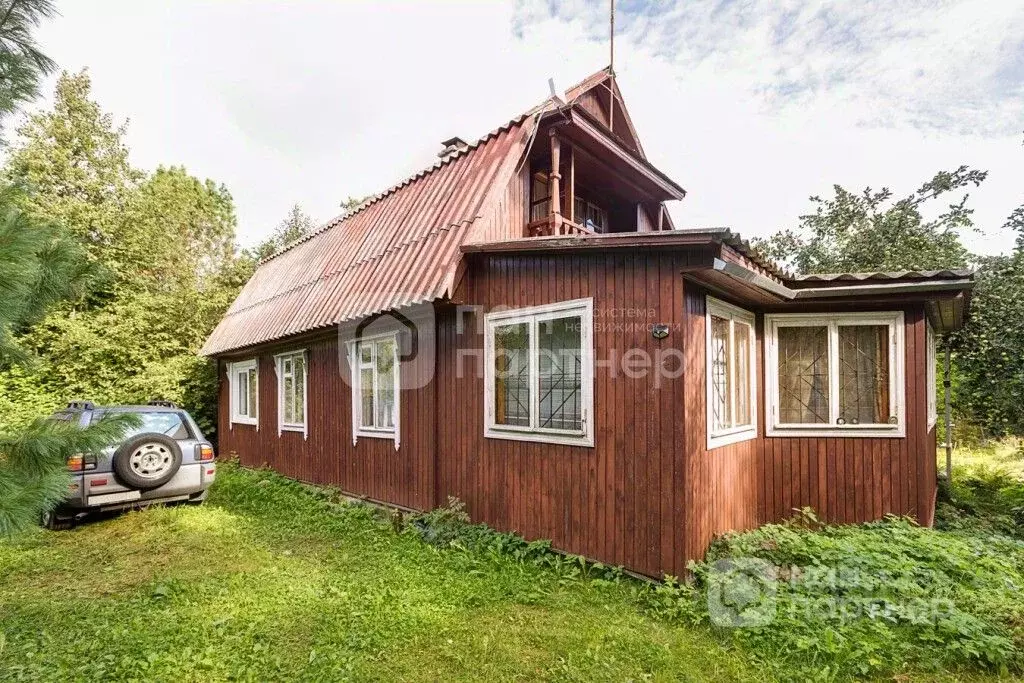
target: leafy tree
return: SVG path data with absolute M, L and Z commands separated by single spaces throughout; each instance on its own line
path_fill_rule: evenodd
M 339 204 L 345 214 L 351 213 L 360 206 L 368 199 L 370 198 L 370 194 L 362 197 L 349 196 Z
M 297 203 L 292 206 L 286 218 L 282 220 L 267 239 L 256 247 L 249 255 L 257 262 L 269 257 L 278 251 L 290 245 L 313 232 L 317 226 L 313 219 L 305 213 L 300 205 Z
M 1012 212 L 1004 226 L 1017 233 L 1016 248 L 1012 254 L 981 258 L 972 304 L 972 311 L 965 328 L 953 336 L 959 382 L 955 398 L 958 410 L 969 415 L 994 435 L 1024 435 L 1024 413 L 1021 409 L 1021 399 L 1024 395 L 1024 204 Z
M 929 204 L 948 194 L 983 182 L 988 173 L 962 166 L 951 172 L 941 172 L 913 193 L 893 202 L 893 192 L 887 188 L 877 191 L 867 188 L 857 195 L 838 185 L 834 186 L 834 197 L 827 199 L 816 196 L 810 198 L 815 205 L 814 213 L 802 216 L 800 226 L 795 230 L 785 230 L 765 240 L 755 240 L 755 246 L 765 255 L 802 273 L 819 272 L 846 272 L 913 269 L 935 269 L 964 267 L 971 257 L 960 241 L 960 232 L 973 228 L 972 209 L 968 207 L 969 194 L 965 194 L 959 201 L 951 204 L 935 218 L 927 219 L 925 213 Z
M 216 378 L 212 364 L 196 354 L 238 290 L 234 249 L 235 218 L 232 198 L 223 186 L 194 178 L 181 167 L 159 168 L 150 175 L 132 167 L 123 140 L 124 130 L 89 97 L 89 77 L 85 72 L 59 79 L 53 110 L 34 115 L 21 131 L 22 142 L 12 150 L 6 175 L 34 189 L 22 203 L 25 212 L 41 219 L 65 223 L 88 252 L 90 260 L 108 275 L 86 300 L 62 305 L 21 334 L 21 342 L 38 360 L 31 369 L 16 368 L 0 374 L 0 421 L 23 422 L 33 415 L 53 410 L 67 397 L 81 397 L 107 403 L 143 402 L 160 397 L 187 404 L 207 433 L 215 428 Z
M 0 186 L 0 368 L 24 370 L 30 357 L 17 337 L 59 301 L 79 297 L 94 281 L 98 271 L 88 260 L 74 238 L 46 216 L 32 214 L 21 208 L 32 200 L 21 188 L 10 183 Z M 132 418 L 121 417 L 105 420 L 84 430 L 38 418 L 25 428 L 0 433 L 0 536 L 14 533 L 36 522 L 43 512 L 57 504 L 66 493 L 69 477 L 66 467 L 67 458 L 74 453 L 99 449 L 119 437 Z M 35 95 L 39 78 L 52 70 L 53 63 L 36 48 L 31 31 L 42 18 L 54 13 L 51 2 L 11 0 L 0 5 L 0 116 L 8 115 Z
M 4 174 L 9 181 L 30 188 L 21 205 L 27 212 L 40 219 L 60 222 L 85 246 L 92 260 L 102 262 L 114 277 L 129 275 L 142 254 L 117 252 L 116 247 L 134 234 L 132 226 L 123 219 L 129 197 L 143 177 L 142 173 L 131 167 L 123 140 L 125 126 L 116 125 L 110 115 L 103 113 L 97 103 L 89 99 L 91 82 L 86 71 L 76 74 L 62 74 L 57 83 L 53 110 L 33 114 L 19 132 L 21 142 L 11 153 Z

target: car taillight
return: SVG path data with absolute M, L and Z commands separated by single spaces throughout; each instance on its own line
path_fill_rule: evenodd
M 83 454 L 77 454 L 70 456 L 67 460 L 67 467 L 69 471 L 78 472 L 93 470 L 97 468 L 97 461 L 95 455 Z
M 198 461 L 203 462 L 214 460 L 214 451 L 212 446 L 208 444 L 200 444 L 196 446 L 196 457 Z

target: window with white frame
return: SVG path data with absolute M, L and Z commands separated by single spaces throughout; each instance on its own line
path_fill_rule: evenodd
M 753 438 L 756 434 L 756 350 L 755 317 L 749 312 L 707 296 L 706 333 L 707 365 L 707 403 L 708 449 Z
M 232 424 L 241 424 L 258 425 L 258 374 L 257 361 L 254 359 L 245 361 L 230 363 L 228 367 L 230 395 L 230 411 Z
M 905 436 L 904 366 L 904 316 L 902 312 L 879 313 L 807 314 L 766 315 L 766 375 L 768 387 L 768 435 L 873 436 Z
M 491 313 L 485 317 L 485 437 L 593 446 L 593 299 L 584 299 L 543 306 Z
M 351 344 L 353 359 L 352 367 L 353 371 L 353 415 L 354 433 L 362 436 L 388 438 L 398 438 L 400 370 L 398 337 L 394 332 L 386 335 L 357 340 Z
M 936 338 L 934 330 L 929 320 L 926 325 L 926 361 L 927 365 L 926 374 L 928 405 L 927 404 L 928 416 L 928 426 L 930 430 L 937 422 L 938 415 L 937 410 L 937 367 Z
M 278 387 L 278 417 L 279 431 L 300 431 L 307 435 L 307 389 L 308 379 L 306 351 L 297 351 L 276 356 Z

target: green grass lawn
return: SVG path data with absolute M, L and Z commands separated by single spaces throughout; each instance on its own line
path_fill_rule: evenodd
M 339 680 L 349 678 L 364 680 L 767 680 L 757 667 L 705 629 L 677 627 L 642 615 L 634 602 L 635 582 L 596 582 L 504 557 L 437 549 L 410 533 L 398 534 L 371 509 L 336 505 L 276 476 L 227 466 L 204 507 L 155 508 L 83 525 L 70 532 L 36 532 L 0 546 L 0 680 Z
M 331 493 L 294 483 L 268 472 L 251 471 L 224 464 L 210 500 L 202 507 L 155 508 L 84 524 L 69 532 L 36 531 L 0 544 L 0 680 L 62 681 L 356 680 L 760 681 L 784 679 L 805 638 L 798 633 L 776 650 L 710 627 L 667 616 L 674 609 L 671 595 L 654 610 L 647 584 L 551 555 L 547 567 L 502 551 L 431 546 L 409 527 L 399 533 L 379 511 L 363 505 L 340 504 Z M 898 680 L 965 680 L 963 673 L 921 673 L 903 668 Z M 801 680 L 817 666 L 804 656 Z M 826 540 L 837 553 L 845 541 Z M 968 674 L 979 681 L 987 676 L 983 671 Z
M 952 459 L 954 469 L 961 468 L 968 470 L 980 467 L 999 469 L 1024 480 L 1024 443 L 1014 438 L 1000 441 L 995 441 L 983 446 L 957 448 L 953 450 Z M 937 455 L 939 472 L 945 472 L 945 450 L 940 448 Z

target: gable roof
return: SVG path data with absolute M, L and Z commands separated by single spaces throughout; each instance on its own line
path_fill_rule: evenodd
M 631 118 L 626 107 L 610 65 L 584 79 L 566 90 L 566 101 L 577 102 L 581 108 L 590 113 L 609 129 L 614 137 L 640 158 L 646 161 L 646 156 Z
M 603 87 L 605 93 L 618 93 L 608 69 L 603 69 L 568 90 L 568 102 L 550 98 L 464 148 L 452 152 L 419 173 L 409 177 L 262 261 L 200 351 L 205 356 L 217 355 L 332 326 L 344 321 L 444 297 L 454 288 L 462 255 L 460 247 L 487 232 L 488 212 L 504 192 L 541 117 L 566 104 L 586 106 L 577 100 Z M 648 167 L 630 122 L 628 131 L 634 154 Z M 620 100 L 614 111 L 626 112 Z

